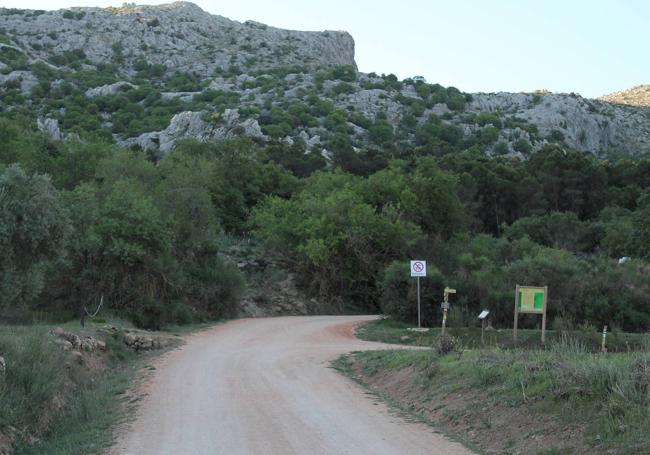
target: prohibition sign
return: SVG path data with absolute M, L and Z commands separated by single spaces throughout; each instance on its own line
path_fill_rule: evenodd
M 411 276 L 414 277 L 425 277 L 426 275 L 426 261 L 422 260 L 412 260 L 411 263 Z

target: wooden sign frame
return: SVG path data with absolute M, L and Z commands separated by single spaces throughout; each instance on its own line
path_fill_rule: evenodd
M 545 342 L 546 319 L 548 292 L 548 286 L 538 287 L 540 286 L 524 286 L 516 285 L 515 294 L 514 319 L 513 332 L 513 341 L 517 343 L 518 317 L 519 313 L 540 314 L 542 315 L 541 341 L 543 345 Z M 532 290 L 544 290 L 543 307 L 541 311 L 534 310 L 520 311 L 519 308 L 519 294 L 521 289 Z

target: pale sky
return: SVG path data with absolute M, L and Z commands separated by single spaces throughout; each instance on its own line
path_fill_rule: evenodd
M 421 74 L 429 81 L 471 92 L 550 90 L 556 92 L 577 92 L 591 98 L 650 82 L 650 62 L 646 49 L 650 41 L 650 2 L 642 0 L 539 0 L 451 0 L 447 1 L 403 0 L 399 1 L 371 0 L 322 0 L 315 2 L 292 0 L 195 0 L 206 11 L 240 21 L 251 19 L 277 27 L 301 30 L 344 30 L 351 33 L 356 43 L 356 61 L 361 72 L 395 73 L 400 79 Z M 35 9 L 56 9 L 74 6 L 120 6 L 122 1 L 88 0 L 0 0 L 0 6 Z M 156 4 L 162 1 L 139 0 L 137 4 Z

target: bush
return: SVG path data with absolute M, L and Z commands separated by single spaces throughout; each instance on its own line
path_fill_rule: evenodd
M 454 353 L 462 353 L 462 345 L 460 339 L 452 336 L 448 334 L 441 334 L 434 340 L 434 344 L 433 346 L 437 354 L 441 356 L 445 356 Z
M 525 139 L 521 139 L 517 140 L 514 144 L 514 149 L 518 152 L 523 153 L 521 154 L 525 155 L 529 154 L 532 149 L 532 145 Z
M 58 193 L 51 183 L 49 176 L 35 174 L 28 177 L 19 165 L 12 165 L 0 175 L 0 252 L 0 307 L 23 307 L 33 301 L 40 293 L 43 288 L 46 274 L 51 263 L 64 255 L 70 231 L 70 220 L 60 201 Z
M 186 325 L 192 323 L 193 319 L 193 315 L 191 309 L 185 304 L 180 302 L 176 302 L 168 304 L 149 298 L 144 298 L 137 304 L 137 308 L 130 313 L 130 318 L 137 327 L 148 330 L 160 330 L 169 325 Z
M 346 94 L 350 94 L 355 92 L 356 91 L 355 87 L 350 84 L 345 82 L 341 82 L 332 88 L 333 95 L 336 96 L 344 93 Z
M 393 261 L 384 271 L 380 284 L 380 311 L 395 320 L 413 324 L 417 324 L 417 291 L 415 279 L 410 277 L 410 269 L 408 261 Z M 420 280 L 421 290 L 421 320 L 425 326 L 432 326 L 439 316 L 438 305 L 434 301 L 434 296 L 441 294 L 444 287 L 444 278 L 440 272 L 435 266 L 430 265 L 427 278 Z
M 355 68 L 351 65 L 339 65 L 332 68 L 329 74 L 329 78 L 335 80 L 340 80 L 346 82 L 352 82 L 356 81 L 357 75 Z

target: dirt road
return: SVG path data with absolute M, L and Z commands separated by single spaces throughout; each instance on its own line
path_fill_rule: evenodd
M 157 371 L 146 385 L 147 395 L 139 409 L 136 419 L 123 433 L 110 454 L 148 455 L 257 454 L 432 454 L 446 455 L 469 454 L 468 450 L 438 434 L 425 425 L 407 422 L 366 394 L 359 386 L 329 367 L 329 362 L 340 354 L 356 350 L 378 349 L 386 346 L 359 340 L 353 337 L 353 325 L 373 317 L 319 316 L 236 320 L 190 337 L 183 348 L 169 353 L 154 363 Z

